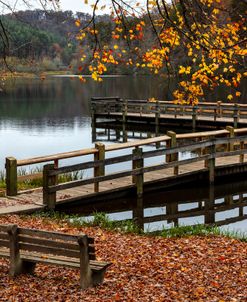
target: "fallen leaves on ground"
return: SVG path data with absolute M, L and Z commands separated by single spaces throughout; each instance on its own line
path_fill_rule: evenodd
M 144 302 L 149 301 L 208 301 L 212 302 L 235 301 L 246 301 L 247 293 L 247 244 L 238 240 L 221 237 L 197 237 L 166 239 L 158 237 L 150 237 L 106 231 L 99 228 L 73 228 L 65 222 L 57 222 L 47 219 L 28 217 L 8 216 L 0 218 L 0 223 L 15 223 L 21 226 L 33 228 L 50 230 L 76 234 L 82 232 L 94 237 L 98 260 L 109 261 L 113 263 L 107 270 L 104 283 L 97 287 L 81 291 L 79 287 L 79 271 L 62 267 L 38 265 L 34 276 L 28 275 L 22 275 L 15 278 L 9 277 L 8 272 L 9 265 L 8 260 L 0 259 L 0 301 L 89 301 L 93 302 L 104 301 L 139 301 Z

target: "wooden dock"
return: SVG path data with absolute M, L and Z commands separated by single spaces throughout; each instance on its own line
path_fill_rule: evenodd
M 107 145 L 96 143 L 94 148 L 59 154 L 22 160 L 18 160 L 10 157 L 6 159 L 7 188 L 7 200 L 12 201 L 27 207 L 32 203 L 34 210 L 46 208 L 53 209 L 74 203 L 87 203 L 99 200 L 105 200 L 127 196 L 135 196 L 140 197 L 147 192 L 154 191 L 191 182 L 196 183 L 199 179 L 211 185 L 224 178 L 236 175 L 245 175 L 247 171 L 246 155 L 247 151 L 247 128 L 239 129 L 227 126 L 227 129 L 212 131 L 179 134 L 169 131 L 167 135 L 119 144 Z M 18 192 L 17 188 L 18 184 L 17 169 L 26 165 L 51 162 L 54 164 L 45 164 L 43 174 L 21 176 L 19 180 L 43 177 L 43 188 L 25 192 Z M 77 171 L 86 171 L 89 176 L 63 183 L 58 183 L 59 175 Z M 59 167 L 59 161 L 64 158 L 81 157 L 83 163 Z M 83 161 L 84 156 L 91 155 L 92 159 Z
M 134 100 L 122 99 L 118 97 L 110 97 L 108 98 L 96 97 L 91 100 L 92 123 L 95 124 L 99 118 L 101 120 L 109 120 L 112 122 L 127 124 L 143 124 L 154 125 L 155 127 L 166 126 L 179 126 L 184 128 L 199 129 L 211 128 L 218 129 L 230 125 L 235 128 L 240 127 L 245 127 L 247 124 L 247 104 L 235 104 L 219 102 L 215 103 L 206 102 L 200 103 L 196 106 L 175 104 L 173 102 L 154 100 Z

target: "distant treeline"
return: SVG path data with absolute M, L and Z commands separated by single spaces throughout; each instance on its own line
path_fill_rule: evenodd
M 78 41 L 75 39 L 79 29 L 75 25 L 76 20 L 80 20 L 82 26 L 88 24 L 92 17 L 90 14 L 78 12 L 66 11 L 27 10 L 17 12 L 12 14 L 0 15 L 0 20 L 3 25 L 8 38 L 7 64 L 15 70 L 20 72 L 35 71 L 45 71 L 66 70 L 70 69 L 74 73 L 89 73 L 88 69 L 91 59 L 89 55 L 82 64 L 80 60 L 81 56 L 81 50 L 87 53 L 92 51 L 95 45 L 95 41 L 94 36 L 88 37 L 83 41 L 79 52 Z M 100 45 L 108 45 L 113 48 L 115 42 L 112 37 L 112 33 L 114 29 L 114 24 L 109 15 L 100 15 L 95 18 L 96 24 L 96 30 L 99 30 L 98 40 Z M 145 38 L 141 41 L 133 41 L 134 45 L 147 50 L 151 46 L 150 42 L 157 38 L 151 27 L 146 29 Z M 128 74 L 145 72 L 133 66 L 119 66 L 110 66 L 107 72 L 111 73 Z M 173 64 L 175 70 L 179 64 L 185 64 L 188 58 L 185 48 L 181 46 L 170 60 Z M 236 0 L 232 0 L 228 3 L 234 11 L 245 14 L 245 5 Z M 0 58 L 5 57 L 6 49 L 3 44 L 2 39 L 0 39 Z M 129 28 L 141 20 L 134 17 L 127 20 Z M 148 21 L 148 16 L 143 16 L 144 21 Z M 230 15 L 233 21 L 235 15 Z M 160 71 L 166 73 L 166 69 Z

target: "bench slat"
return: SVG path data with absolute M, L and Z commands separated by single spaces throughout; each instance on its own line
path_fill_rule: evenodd
M 32 229 L 22 228 L 18 228 L 19 232 L 19 234 L 25 235 L 38 237 L 43 238 L 54 239 L 68 241 L 75 241 L 77 242 L 79 236 L 83 236 L 86 234 L 81 234 L 75 235 L 67 234 L 56 232 L 47 231 Z M 93 244 L 94 242 L 94 238 L 90 237 L 88 237 L 88 240 L 89 244 Z
M 45 255 L 45 256 L 37 254 L 30 254 L 29 252 L 25 251 L 21 251 L 21 258 L 30 258 L 45 259 L 56 260 L 62 262 L 68 262 L 75 263 L 79 262 L 79 259 L 77 258 L 69 258 L 65 256 L 57 255 Z M 94 259 L 90 260 L 90 263 L 92 263 L 95 265 L 101 265 L 105 266 L 104 265 L 109 262 L 106 262 L 98 261 Z
M 80 263 L 79 259 L 67 259 L 49 258 L 34 256 L 30 256 L 26 254 L 25 254 L 21 256 L 21 259 L 28 261 L 38 263 L 36 262 L 47 264 L 63 266 L 74 268 L 80 268 Z M 95 271 L 100 271 L 106 268 L 111 265 L 111 263 L 98 261 L 93 260 L 91 261 L 90 262 L 90 268 Z
M 68 257 L 79 258 L 79 251 L 75 251 L 57 248 L 41 246 L 42 245 L 37 245 L 26 243 L 19 243 L 19 246 L 20 250 L 23 250 L 31 252 L 41 253 L 48 254 L 59 255 Z
M 7 231 L 9 227 L 9 225 L 0 225 L 0 232 L 7 232 Z
M 1 257 L 8 258 L 10 257 L 9 249 L 5 249 L 1 248 L 0 251 L 0 259 Z
M 0 233 L 0 239 L 7 240 L 9 240 L 9 235 L 6 233 Z
M 50 255 L 58 255 L 68 257 L 79 258 L 80 256 L 80 255 L 79 251 L 67 250 L 68 249 L 58 248 L 48 247 L 44 246 L 31 244 L 27 243 L 19 243 L 19 247 L 21 251 L 22 250 L 30 252 L 35 252 L 39 254 L 45 254 L 42 256 L 46 257 L 46 254 Z M 95 253 L 89 253 L 89 259 L 94 260 L 95 258 Z
M 42 239 L 28 236 L 20 235 L 18 237 L 18 241 L 24 243 L 29 243 L 37 245 L 59 248 L 59 247 L 71 250 L 74 250 L 79 251 L 79 245 L 75 243 L 75 244 L 62 241 L 56 241 L 48 239 Z
M 0 238 L 0 246 L 3 247 L 8 247 L 9 249 L 9 241 L 5 240 L 1 240 Z
M 18 238 L 19 242 L 22 243 L 30 243 L 36 245 L 51 247 L 58 248 L 75 251 L 79 251 L 80 249 L 78 243 L 70 243 L 62 241 L 54 241 L 47 239 L 43 239 L 25 236 L 23 235 L 19 235 Z M 95 253 L 95 247 L 93 246 L 89 246 L 88 249 L 90 253 Z

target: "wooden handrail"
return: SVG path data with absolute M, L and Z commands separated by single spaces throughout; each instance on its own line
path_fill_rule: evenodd
M 172 101 L 164 101 L 160 100 L 150 101 L 148 99 L 140 100 L 126 99 L 125 101 L 129 102 L 127 103 L 135 102 L 136 104 L 139 103 L 146 103 L 151 105 L 156 103 L 157 102 L 160 104 L 175 105 L 176 107 L 176 104 Z M 92 97 L 91 100 L 92 102 L 97 101 L 103 101 L 119 99 L 121 98 L 117 97 Z M 217 107 L 218 106 L 218 102 L 200 102 L 196 105 L 199 107 L 201 106 L 205 107 L 209 106 L 213 106 Z M 232 107 L 236 104 L 235 103 L 229 103 L 221 102 L 220 100 L 220 106 Z M 240 107 L 247 108 L 247 104 L 244 104 L 241 103 L 237 104 Z M 178 104 L 177 106 L 187 106 L 194 107 L 191 105 L 182 105 Z
M 75 151 L 70 152 L 60 153 L 53 155 L 44 156 L 21 160 L 17 160 L 17 166 L 31 165 L 34 164 L 52 161 L 70 158 L 88 155 L 94 154 L 98 152 L 98 150 L 94 148 L 90 148 L 92 149 L 87 149 Z
M 226 135 L 229 133 L 228 131 L 224 129 L 224 130 L 206 131 L 202 132 L 198 132 L 188 133 L 178 134 L 176 135 L 177 139 L 187 139 L 198 138 L 214 136 Z M 247 134 L 247 128 L 245 128 L 245 131 L 242 133 L 246 132 Z
M 135 157 L 131 154 L 113 157 L 102 160 L 96 160 L 84 163 L 61 167 L 53 170 L 49 171 L 49 176 L 57 176 L 57 175 L 71 172 L 75 171 L 88 169 L 98 167 L 102 165 L 106 166 L 119 163 L 130 161 L 134 159 L 147 158 L 151 158 L 153 157 L 169 155 L 177 153 L 192 151 L 197 149 L 206 148 L 214 145 L 218 146 L 219 145 L 227 144 L 245 140 L 247 140 L 247 135 L 242 137 L 225 138 L 217 139 L 213 139 L 205 141 L 193 143 L 192 144 L 166 149 L 165 148 L 161 149 L 143 152 L 142 157 Z M 242 154 L 244 152 L 236 153 L 240 151 L 235 151 L 236 155 Z M 226 154 L 225 152 L 221 154 Z

